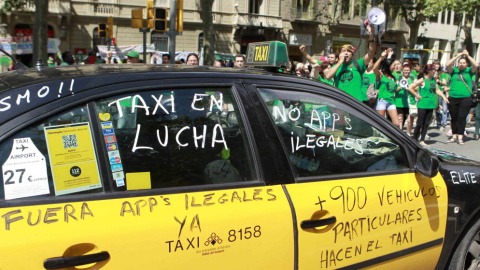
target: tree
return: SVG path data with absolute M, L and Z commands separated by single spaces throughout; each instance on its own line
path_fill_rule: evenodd
M 45 64 L 47 60 L 47 45 L 48 41 L 47 28 L 48 0 L 35 0 L 35 20 L 33 32 L 34 33 L 33 48 L 33 60 L 42 59 Z
M 26 4 L 26 1 L 22 0 L 5 0 L 2 7 L 0 9 L 0 14 L 5 14 L 3 13 L 14 11 L 23 10 Z
M 465 14 L 465 21 L 466 22 L 462 23 L 463 19 L 458 21 L 458 27 L 464 32 L 465 38 L 465 44 L 466 48 L 470 53 L 474 53 L 474 46 L 472 38 L 472 28 L 474 19 L 476 14 L 480 13 L 480 1 L 476 0 L 464 0 L 460 1 L 456 0 L 445 0 L 441 1 L 431 0 L 426 0 L 426 5 L 427 7 L 424 12 L 428 16 L 432 16 L 437 14 L 442 11 L 449 10 L 447 11 L 452 11 L 458 14 Z M 459 50 L 456 47 L 455 50 Z
M 198 7 L 200 11 L 200 17 L 203 22 L 203 31 L 204 41 L 203 45 L 204 51 L 204 65 L 209 65 L 213 66 L 215 58 L 215 37 L 213 21 L 212 10 L 214 0 L 200 0 L 200 6 Z
M 426 6 L 425 2 L 429 0 L 402 0 L 398 1 L 394 0 L 385 0 L 386 10 L 391 9 L 400 11 L 400 15 L 404 18 L 406 24 L 409 26 L 410 30 L 409 44 L 408 45 L 410 49 L 413 49 L 418 39 L 418 34 L 420 26 L 426 19 L 424 12 Z M 438 2 L 443 2 L 442 0 Z

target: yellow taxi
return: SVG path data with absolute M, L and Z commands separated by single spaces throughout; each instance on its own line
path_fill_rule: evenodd
M 0 191 L 0 269 L 280 269 L 471 269 L 477 267 L 480 255 L 480 188 L 479 181 L 480 163 L 449 153 L 425 149 L 370 109 L 336 88 L 310 80 L 253 69 L 142 65 L 88 65 L 17 70 L 0 75 L 0 162 L 2 169 Z M 260 62 L 273 66 L 286 63 L 271 63 L 272 56 L 279 57 L 284 44 L 267 42 L 254 46 L 247 55 L 250 65 Z

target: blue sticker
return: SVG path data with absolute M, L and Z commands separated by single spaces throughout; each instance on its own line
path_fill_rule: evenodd
M 112 172 L 123 171 L 123 167 L 122 164 L 114 164 L 110 166 L 112 167 L 111 168 Z
M 103 135 L 106 136 L 114 135 L 115 133 L 114 134 L 114 129 L 112 128 L 106 128 L 108 129 L 103 129 Z
M 113 125 L 111 121 L 107 121 L 109 122 L 101 122 L 101 125 L 102 129 L 113 128 Z
M 121 179 L 117 179 L 115 180 L 116 182 L 117 187 L 125 186 L 125 183 L 123 178 Z

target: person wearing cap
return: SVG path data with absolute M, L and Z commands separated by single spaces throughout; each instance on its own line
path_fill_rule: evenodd
M 362 77 L 367 68 L 368 64 L 374 55 L 376 45 L 373 27 L 368 27 L 369 35 L 369 45 L 367 54 L 362 58 L 354 62 L 352 61 L 355 50 L 353 46 L 349 44 L 344 45 L 341 47 L 341 51 L 339 55 L 339 60 L 329 71 L 325 73 L 325 79 L 328 80 L 334 78 L 335 86 L 349 94 L 361 102 L 363 98 L 362 89 Z
M 140 63 L 139 58 L 139 53 L 135 51 L 131 51 L 126 54 L 127 59 L 127 63 L 129 64 Z

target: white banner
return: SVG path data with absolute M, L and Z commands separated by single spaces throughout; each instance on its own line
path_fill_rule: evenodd
M 23 37 L 9 37 L 7 38 L 0 38 L 0 44 L 3 49 L 8 53 L 14 55 L 29 54 L 33 54 L 33 41 L 31 38 Z M 48 38 L 47 49 L 48 53 L 58 53 L 59 51 L 60 40 L 53 38 Z

